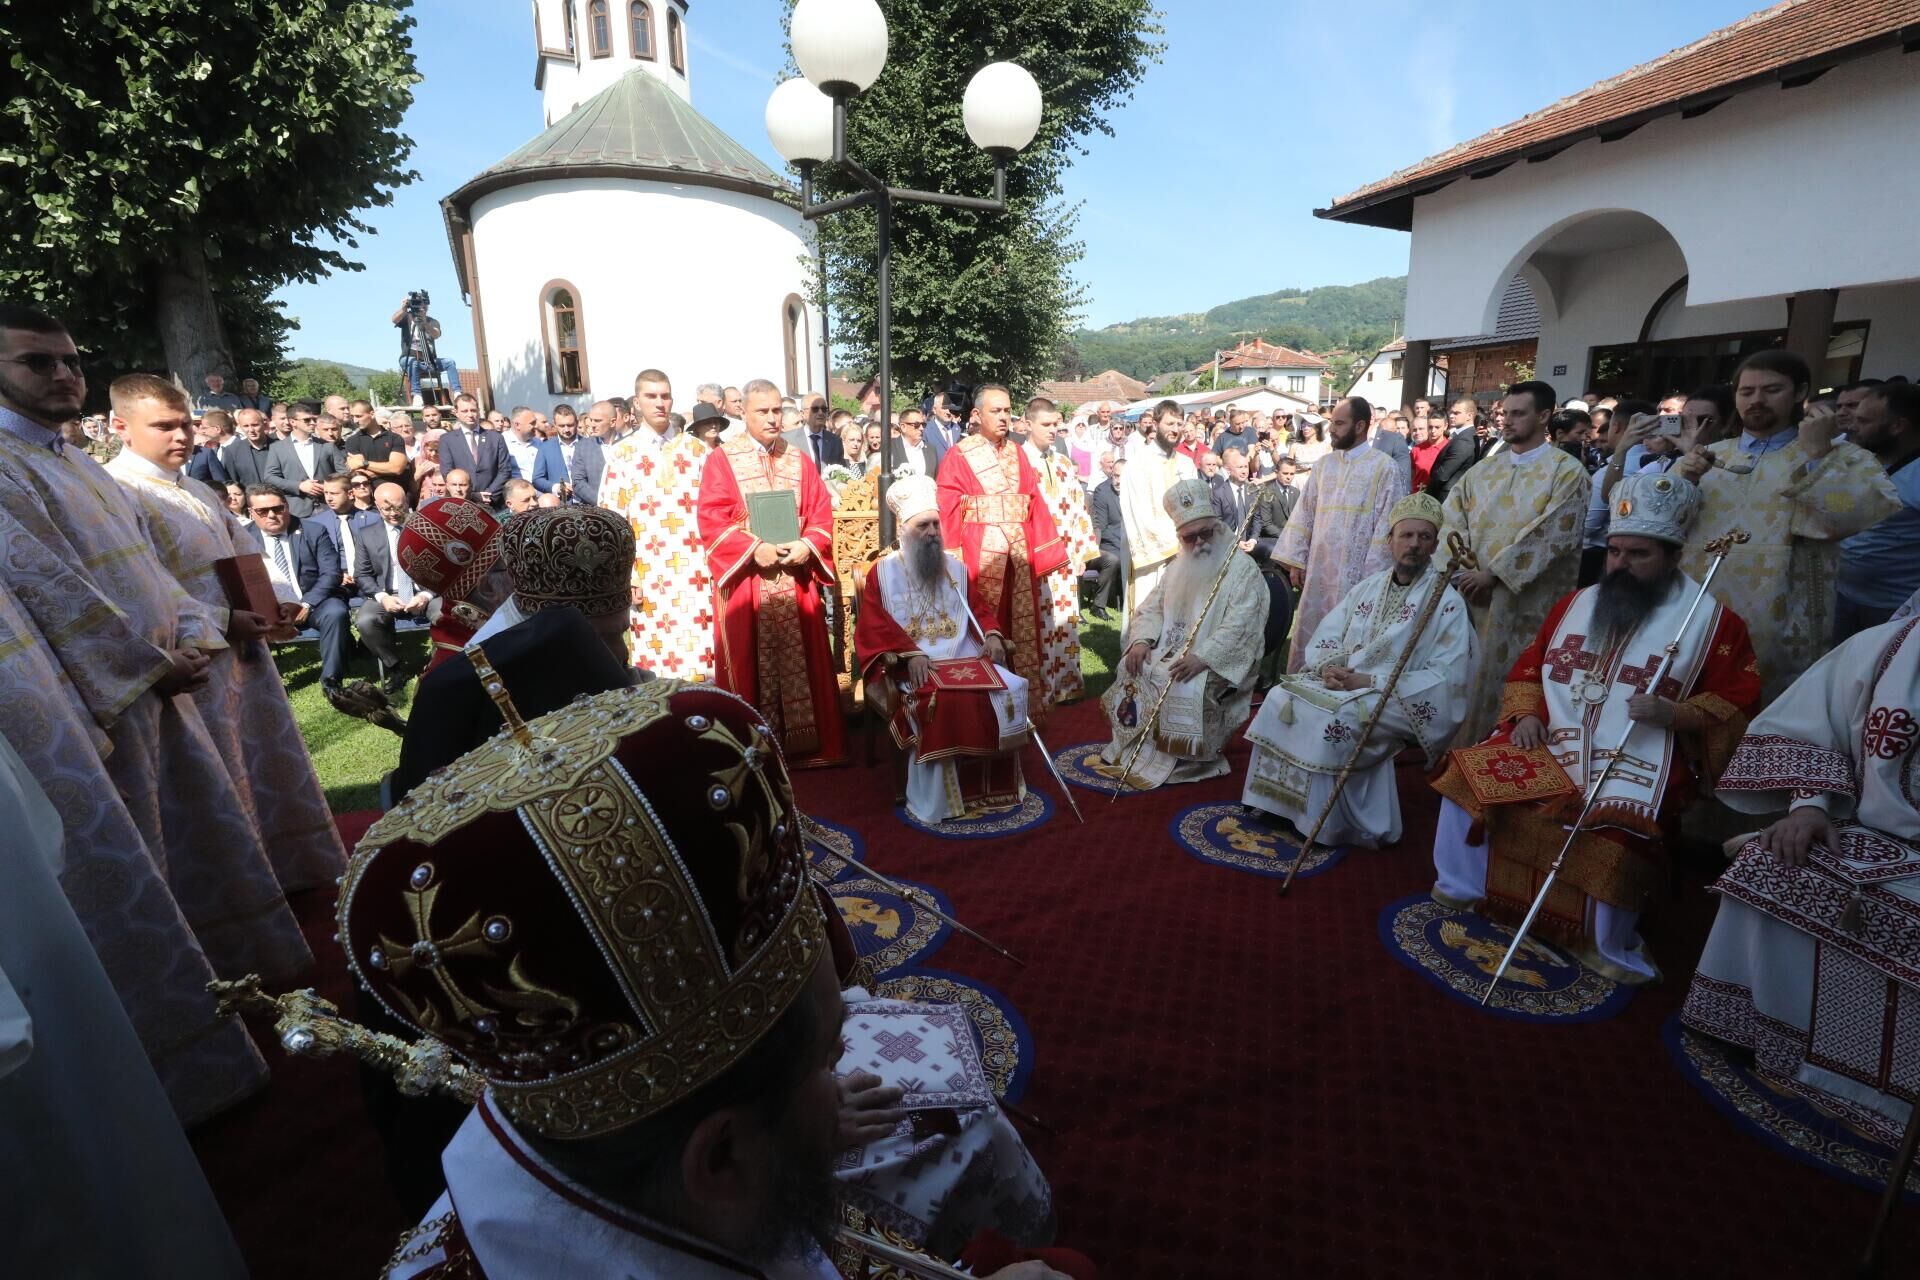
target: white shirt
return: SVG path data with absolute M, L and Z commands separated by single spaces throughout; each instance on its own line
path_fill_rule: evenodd
M 532 439 L 522 442 L 509 433 L 505 438 L 508 451 L 518 471 L 519 478 L 531 481 L 538 450 L 538 439 Z
M 315 443 L 311 437 L 303 441 L 296 436 L 289 440 L 308 479 L 316 479 L 315 470 Z
M 273 583 L 276 600 L 297 603 L 302 602 L 302 595 L 294 569 L 295 557 L 289 538 L 285 535 L 270 535 L 260 530 L 264 548 L 264 557 L 266 568 Z M 280 549 L 283 544 L 285 548 L 286 566 L 284 572 L 279 561 Z
M 399 562 L 397 544 L 401 529 L 383 520 L 382 527 L 386 533 L 389 558 L 392 569 L 391 574 L 392 586 L 389 593 L 405 603 L 410 603 L 420 591 Z

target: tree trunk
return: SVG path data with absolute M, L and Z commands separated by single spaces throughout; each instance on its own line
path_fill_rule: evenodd
M 237 389 L 230 352 L 213 296 L 203 243 L 190 237 L 181 242 L 171 260 L 155 263 L 156 328 L 170 374 L 192 395 L 199 394 L 208 373 L 220 373 Z

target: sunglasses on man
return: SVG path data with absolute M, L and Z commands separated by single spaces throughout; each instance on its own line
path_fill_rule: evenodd
M 57 368 L 62 368 L 75 377 L 83 376 L 83 367 L 80 357 L 76 354 L 61 353 L 57 354 L 36 352 L 8 358 L 10 362 L 22 365 L 35 375 L 43 378 L 53 376 Z
M 257 516 L 264 515 L 283 515 L 289 510 L 285 504 L 277 504 L 270 506 L 256 506 L 252 508 L 253 514 Z

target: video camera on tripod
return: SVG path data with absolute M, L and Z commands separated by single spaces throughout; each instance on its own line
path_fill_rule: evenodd
M 442 362 L 437 353 L 437 341 L 442 332 L 439 322 L 429 314 L 430 298 L 426 289 L 408 292 L 405 303 L 395 317 L 395 324 L 402 329 L 401 372 L 409 378 L 418 397 L 424 404 L 451 405 L 452 394 L 460 391 L 456 380 L 449 388 L 447 376 L 452 362 Z

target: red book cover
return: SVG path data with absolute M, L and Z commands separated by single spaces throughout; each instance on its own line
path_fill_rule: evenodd
M 983 656 L 930 661 L 930 686 L 937 690 L 960 691 L 997 691 L 1006 687 L 996 667 Z

